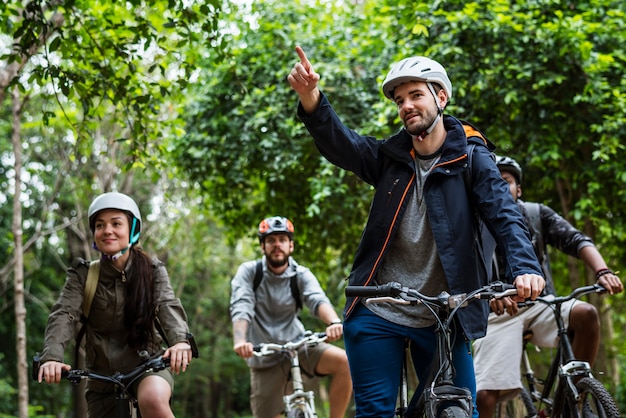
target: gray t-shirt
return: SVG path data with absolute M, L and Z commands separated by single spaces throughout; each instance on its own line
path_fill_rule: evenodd
M 290 287 L 291 277 L 297 275 L 298 289 L 302 303 L 309 309 L 312 315 L 317 316 L 319 304 L 330 302 L 317 279 L 309 269 L 299 265 L 290 256 L 288 268 L 280 275 L 273 274 L 267 267 L 264 256 L 263 261 L 263 278 L 258 288 L 254 292 L 253 285 L 254 277 L 256 270 L 256 261 L 249 261 L 241 264 L 231 282 L 230 316 L 233 322 L 240 319 L 249 321 L 248 340 L 254 345 L 271 342 L 280 344 L 293 340 L 304 334 L 305 329 L 298 317 L 296 303 Z M 281 354 L 273 356 L 257 357 L 253 356 L 247 360 L 250 367 L 258 368 L 269 367 L 281 361 Z
M 447 282 L 441 263 L 428 217 L 423 192 L 423 188 L 427 175 L 439 159 L 439 155 L 430 159 L 416 159 L 416 189 L 409 202 L 396 235 L 379 270 L 376 280 L 377 285 L 393 281 L 398 282 L 405 286 L 416 289 L 427 296 L 435 296 L 444 291 L 450 291 Z M 418 328 L 426 327 L 434 324 L 435 320 L 429 309 L 420 304 L 416 305 L 404 305 L 385 303 L 379 304 L 365 304 L 370 310 L 386 320 L 400 325 Z

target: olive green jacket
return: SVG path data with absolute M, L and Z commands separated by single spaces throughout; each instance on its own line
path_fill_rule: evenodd
M 128 274 L 134 254 L 132 255 L 123 272 L 116 269 L 110 261 L 103 259 L 101 263 L 99 279 L 86 326 L 85 353 L 85 362 L 87 369 L 99 373 L 109 375 L 118 371 L 126 373 L 141 362 L 138 352 L 127 345 L 127 331 L 123 321 L 125 300 L 124 281 L 133 279 Z M 58 299 L 52 309 L 45 332 L 44 347 L 41 357 L 42 362 L 53 360 L 64 362 L 64 353 L 67 346 L 75 341 L 83 311 L 84 289 L 90 263 L 80 258 L 75 260 L 72 266 L 68 269 L 66 282 Z M 170 345 L 188 340 L 187 316 L 180 301 L 175 295 L 171 286 L 166 268 L 160 261 L 153 259 L 154 300 L 157 318 Z M 159 333 L 155 328 L 154 340 L 149 343 L 147 350 L 152 354 L 162 351 L 165 345 Z M 111 388 L 90 380 L 87 388 L 98 391 L 107 391 Z

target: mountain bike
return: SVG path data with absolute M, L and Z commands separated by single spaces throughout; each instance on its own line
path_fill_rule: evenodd
M 532 336 L 532 331 L 526 333 L 524 337 L 524 346 L 522 360 L 522 375 L 525 381 L 526 388 L 522 390 L 522 396 L 532 400 L 535 405 L 526 405 L 528 416 L 551 417 L 591 418 L 593 417 L 616 418 L 620 417 L 620 412 L 613 398 L 606 388 L 592 375 L 590 363 L 575 359 L 573 352 L 571 341 L 561 315 L 561 305 L 570 300 L 592 293 L 601 293 L 606 290 L 598 284 L 576 288 L 567 296 L 556 297 L 552 295 L 537 298 L 535 301 L 528 301 L 518 304 L 520 307 L 541 303 L 550 307 L 554 314 L 559 336 L 556 353 L 544 379 L 536 377 L 531 364 L 528 353 L 528 345 Z
M 326 341 L 327 337 L 325 333 L 314 333 L 310 331 L 306 331 L 304 335 L 296 340 L 282 344 L 274 343 L 261 343 L 253 348 L 253 352 L 255 356 L 266 356 L 276 354 L 284 354 L 289 357 L 290 363 L 291 380 L 293 387 L 293 391 L 283 396 L 284 406 L 284 415 L 288 418 L 310 418 L 317 417 L 315 406 L 315 399 L 313 391 L 305 391 L 298 355 L 298 349 L 305 347 L 310 347 Z
M 77 384 L 83 380 L 88 379 L 95 380 L 106 383 L 112 383 L 115 389 L 116 417 L 121 418 L 141 417 L 136 396 L 132 389 L 132 385 L 139 379 L 148 373 L 156 372 L 166 369 L 170 364 L 170 358 L 162 358 L 162 354 L 152 357 L 145 350 L 139 353 L 143 362 L 127 373 L 116 372 L 112 375 L 104 375 L 81 369 L 72 369 L 68 371 L 63 371 L 62 378 L 67 380 L 73 384 Z M 39 354 L 36 354 L 33 358 L 32 371 L 32 379 L 38 380 L 39 369 L 41 364 Z M 192 348 L 192 358 L 198 358 L 198 350 L 192 336 L 189 341 Z
M 467 293 L 453 295 L 443 292 L 433 297 L 424 295 L 414 289 L 402 286 L 394 281 L 380 286 L 346 286 L 346 296 L 365 297 L 367 303 L 392 303 L 409 305 L 424 304 L 436 319 L 437 350 L 428 380 L 422 393 L 414 393 L 412 401 L 408 404 L 407 369 L 409 350 L 405 350 L 402 380 L 399 389 L 399 405 L 395 412 L 398 417 L 459 418 L 472 417 L 473 403 L 471 392 L 465 388 L 455 386 L 453 382 L 454 374 L 452 358 L 451 337 L 454 318 L 459 309 L 466 306 L 473 300 L 499 298 L 516 295 L 517 291 L 512 285 L 496 282 Z

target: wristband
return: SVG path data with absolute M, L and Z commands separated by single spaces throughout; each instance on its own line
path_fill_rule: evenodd
M 600 279 L 600 277 L 601 277 L 607 274 L 615 274 L 611 269 L 605 268 L 606 269 L 601 269 L 597 271 L 595 275 L 596 281 Z
M 333 325 L 337 325 L 342 324 L 342 321 L 340 319 L 336 319 L 332 321 L 327 325 L 329 326 Z

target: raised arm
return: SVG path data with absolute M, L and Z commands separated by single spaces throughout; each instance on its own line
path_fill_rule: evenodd
M 314 70 L 304 51 L 300 46 L 296 46 L 296 51 L 299 57 L 300 61 L 296 63 L 287 78 L 292 88 L 298 95 L 303 108 L 306 113 L 311 113 L 318 107 L 320 100 L 320 92 L 318 88 L 318 83 L 321 77 Z

